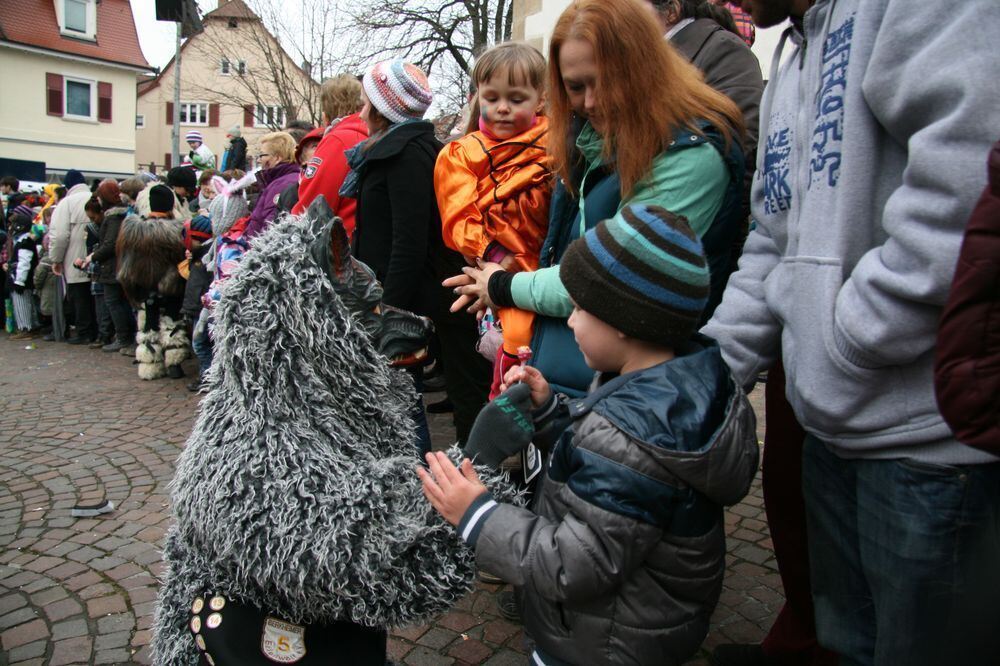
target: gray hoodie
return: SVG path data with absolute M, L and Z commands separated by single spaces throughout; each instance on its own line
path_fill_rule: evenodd
M 931 8 L 905 0 L 819 0 L 805 15 L 801 32 L 791 27 L 781 41 L 793 49 L 784 64 L 777 57 L 762 104 L 759 153 L 751 206 L 756 224 L 722 302 L 703 332 L 717 339 L 737 379 L 745 384 L 780 357 L 786 366 L 788 397 L 801 424 L 844 457 L 903 458 L 949 464 L 992 462 L 997 458 L 957 443 L 938 412 L 933 391 L 932 363 L 938 320 L 950 286 L 966 221 L 986 181 L 982 164 L 1000 128 L 1000 55 L 995 40 L 1000 31 L 1000 3 L 990 0 L 937 3 Z

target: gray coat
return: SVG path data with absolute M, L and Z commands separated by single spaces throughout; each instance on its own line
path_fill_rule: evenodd
M 532 511 L 491 501 L 485 494 L 471 507 L 459 528 L 464 539 L 475 545 L 478 566 L 515 584 L 525 624 L 543 660 L 578 664 L 680 664 L 700 647 L 721 590 L 726 552 L 721 506 L 738 502 L 746 494 L 757 467 L 758 452 L 753 411 L 742 391 L 737 390 L 715 344 L 703 338 L 699 349 L 668 362 L 595 385 L 585 399 L 562 403 L 573 424 L 557 440 Z

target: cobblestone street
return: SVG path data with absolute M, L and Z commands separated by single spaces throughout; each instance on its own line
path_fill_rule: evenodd
M 0 342 L 0 536 L 0 665 L 148 664 L 151 625 L 161 566 L 159 548 L 169 522 L 168 485 L 177 458 L 196 416 L 198 397 L 185 390 L 196 364 L 187 361 L 188 380 L 140 381 L 130 358 L 60 343 L 10 341 L 5 334 Z M 729 551 L 726 584 L 704 650 L 722 642 L 760 641 L 784 600 L 764 516 L 759 478 L 748 498 L 726 512 Z M 495 604 L 499 587 L 481 585 L 455 608 L 429 625 L 394 630 L 389 647 L 392 660 L 413 666 L 436 664 L 486 664 L 493 666 L 527 663 L 522 629 L 500 618 Z M 114 512 L 95 518 L 71 518 L 71 506 L 98 502 L 106 498 L 115 504 Z M 435 446 L 443 447 L 453 439 L 448 415 L 431 417 Z M 762 390 L 751 396 L 758 414 L 762 417 Z M 702 655 L 690 664 L 708 664 Z

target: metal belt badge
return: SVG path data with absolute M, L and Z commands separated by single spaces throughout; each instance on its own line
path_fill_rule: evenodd
M 522 467 L 526 484 L 531 482 L 538 474 L 542 468 L 542 458 L 541 453 L 535 445 L 530 443 L 522 452 Z
M 298 662 L 306 655 L 306 647 L 304 641 L 305 627 L 284 622 L 268 616 L 264 624 L 261 642 L 261 650 L 265 657 L 274 662 L 286 664 Z

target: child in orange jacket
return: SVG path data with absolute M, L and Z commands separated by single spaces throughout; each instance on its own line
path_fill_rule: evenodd
M 472 266 L 479 259 L 500 263 L 507 271 L 532 271 L 538 268 L 540 250 L 547 231 L 549 201 L 553 185 L 550 159 L 546 152 L 548 124 L 541 112 L 544 105 L 546 62 L 537 50 L 523 43 L 508 42 L 488 50 L 477 59 L 472 75 L 476 90 L 479 130 L 446 145 L 437 158 L 434 177 L 435 190 L 443 227 L 443 238 L 448 247 L 463 254 Z M 511 366 L 518 364 L 517 349 L 530 343 L 534 313 L 512 308 L 502 308 L 497 312 L 503 331 L 503 344 L 494 365 L 494 382 L 490 397 L 496 396 L 499 380 Z

